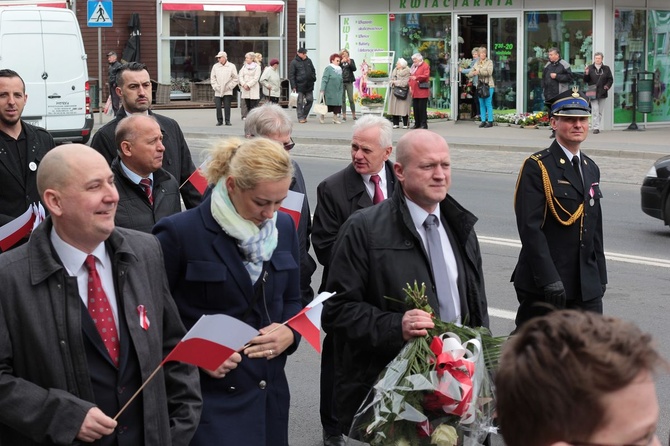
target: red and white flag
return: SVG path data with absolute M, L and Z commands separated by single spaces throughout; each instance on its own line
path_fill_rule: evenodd
M 207 180 L 204 175 L 204 169 L 209 160 L 208 158 L 198 167 L 180 187 L 183 187 L 186 183 L 190 182 L 196 189 L 203 196 L 207 188 L 208 184 Z
M 41 203 L 30 205 L 24 214 L 16 218 L 10 222 L 0 227 L 0 248 L 3 252 L 6 251 L 32 232 L 44 219 L 45 213 Z
M 279 210 L 289 214 L 292 218 L 297 229 L 299 224 L 303 202 L 304 200 L 305 194 L 289 190 L 287 196 L 283 201 L 281 206 Z
M 180 361 L 192 364 L 208 370 L 215 370 L 222 364 L 234 353 L 239 350 L 253 338 L 259 334 L 258 330 L 230 316 L 222 314 L 203 315 L 163 361 L 161 365 L 169 361 Z
M 321 352 L 320 336 L 321 328 L 321 315 L 324 302 L 336 293 L 322 292 L 311 302 L 297 314 L 285 323 L 297 331 L 314 347 L 317 352 Z

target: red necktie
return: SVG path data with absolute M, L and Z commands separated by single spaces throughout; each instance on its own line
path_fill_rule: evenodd
M 153 198 L 151 180 L 148 178 L 142 178 L 139 183 L 140 185 L 144 190 L 151 205 L 152 204 L 153 206 Z
M 373 198 L 373 204 L 377 204 L 384 200 L 384 195 L 381 189 L 380 184 L 381 179 L 379 175 L 376 174 L 371 176 L 370 180 L 375 186 L 375 192 Z
M 95 257 L 92 255 L 88 255 L 85 262 L 89 274 L 88 285 L 88 310 L 108 352 L 115 365 L 118 366 L 119 356 L 119 340 L 112 310 L 107 297 L 102 287 L 102 284 L 95 265 Z

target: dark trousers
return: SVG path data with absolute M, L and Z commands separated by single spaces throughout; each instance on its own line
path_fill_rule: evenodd
M 392 119 L 393 121 L 393 125 L 399 125 L 400 119 L 401 117 L 398 115 L 393 115 Z M 403 125 L 406 126 L 408 126 L 409 118 L 409 116 L 405 115 L 406 116 L 402 116 Z
M 245 98 L 244 100 L 245 102 L 247 111 L 246 111 L 245 116 L 246 118 L 246 114 L 258 105 L 259 101 L 258 99 L 253 99 Z
M 113 111 L 115 116 L 120 106 L 120 97 L 117 95 L 116 90 L 116 84 L 114 83 L 109 83 L 109 88 Z
M 517 298 L 520 304 L 517 313 L 515 321 L 517 331 L 522 325 L 522 324 L 535 317 L 543 316 L 556 309 L 545 302 L 543 295 L 539 295 L 516 288 Z M 603 313 L 603 308 L 602 297 L 583 302 L 581 299 L 571 299 L 566 301 L 566 309 L 589 311 L 601 314 Z
M 427 108 L 428 98 L 413 98 L 412 103 L 414 114 L 415 124 L 415 128 L 422 128 L 427 129 Z
M 309 91 L 305 92 L 298 92 L 297 109 L 297 116 L 299 120 L 307 119 L 313 103 L 313 91 Z
M 225 115 L 225 122 L 230 124 L 230 115 L 231 111 L 232 95 L 228 95 L 221 97 L 216 97 L 214 98 L 216 109 L 216 115 L 218 123 L 223 123 L 222 104 L 223 102 L 223 106 Z
M 279 103 L 279 97 L 267 96 L 272 103 L 277 104 Z
M 338 420 L 336 414 L 336 406 L 334 386 L 335 382 L 334 345 L 332 335 L 325 335 L 323 342 L 321 360 L 320 391 L 320 412 L 321 422 L 323 429 L 328 436 L 336 436 L 340 434 L 340 430 L 338 426 Z

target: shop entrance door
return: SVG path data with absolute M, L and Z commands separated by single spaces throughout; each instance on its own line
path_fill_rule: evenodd
M 494 113 L 515 113 L 520 107 L 519 102 L 522 97 L 519 93 L 518 86 L 522 85 L 518 65 L 520 58 L 520 13 L 506 13 L 504 14 L 460 14 L 455 17 L 452 38 L 452 54 L 458 55 L 452 59 L 452 114 L 454 120 L 472 120 L 479 117 L 479 106 L 473 94 L 475 86 L 470 79 L 458 71 L 464 66 L 463 59 L 472 59 L 472 48 L 486 46 L 489 59 L 493 61 L 495 86 L 493 101 Z

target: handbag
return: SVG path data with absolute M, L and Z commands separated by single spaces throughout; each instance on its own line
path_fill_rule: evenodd
M 409 89 L 406 87 L 399 87 L 395 86 L 397 87 L 393 87 L 393 94 L 396 98 L 401 99 L 405 99 L 407 98 Z
M 418 86 L 419 86 L 420 89 L 429 89 L 430 87 L 430 82 L 426 81 L 428 82 L 420 82 Z
M 490 92 L 488 83 L 483 82 L 479 82 L 477 86 L 477 93 L 478 97 L 484 99 L 489 97 L 490 96 Z
M 324 115 L 328 113 L 328 109 L 326 104 L 324 102 L 325 100 L 323 95 L 321 95 L 318 103 L 314 105 L 314 110 L 316 114 Z
M 588 85 L 585 91 L 585 96 L 591 100 L 597 98 L 597 85 L 593 84 L 595 85 Z

